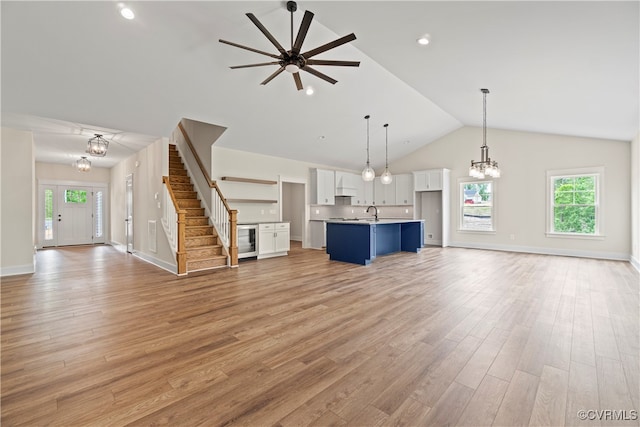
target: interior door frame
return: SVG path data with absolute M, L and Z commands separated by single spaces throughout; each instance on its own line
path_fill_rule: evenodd
M 309 199 L 307 180 L 299 177 L 292 177 L 281 175 L 279 175 L 278 186 L 280 204 L 279 202 L 279 219 L 283 220 L 283 184 L 287 183 L 294 184 L 302 184 L 304 188 L 304 211 L 302 229 L 302 248 L 310 248 L 310 243 L 309 239 L 310 233 L 310 214 L 309 205 L 307 202 Z
M 83 181 L 65 180 L 37 179 L 38 188 L 36 205 L 37 209 L 37 223 L 34 230 L 37 241 L 36 248 L 41 249 L 44 247 L 58 247 L 57 232 L 54 232 L 55 240 L 55 244 L 44 246 L 44 207 L 43 203 L 44 189 L 48 187 L 68 186 L 91 187 L 93 192 L 97 189 L 104 191 L 103 212 L 103 231 L 104 237 L 101 241 L 96 243 L 103 243 L 107 241 L 110 234 L 109 227 L 110 223 L 109 190 L 109 182 Z M 54 194 L 54 223 L 57 213 L 57 194 Z M 92 206 L 92 212 L 94 213 L 95 206 Z M 95 233 L 95 221 L 93 225 Z
M 125 176 L 125 195 L 124 199 L 125 205 L 125 242 L 126 252 L 130 253 L 134 253 L 134 191 L 133 172 Z

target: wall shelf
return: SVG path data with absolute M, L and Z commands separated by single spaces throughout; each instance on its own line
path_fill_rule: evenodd
M 225 200 L 230 203 L 266 203 L 273 204 L 277 203 L 277 200 L 257 199 L 235 199 L 229 198 Z
M 220 179 L 224 181 L 240 182 L 258 184 L 272 185 L 276 185 L 278 183 L 277 181 L 256 179 L 246 178 L 236 177 L 224 176 Z

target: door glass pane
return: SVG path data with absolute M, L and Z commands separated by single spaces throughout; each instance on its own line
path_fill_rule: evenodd
M 103 192 L 98 190 L 95 194 L 95 200 L 94 198 L 95 206 L 95 234 L 96 238 L 102 237 L 103 233 Z
M 45 189 L 44 192 L 44 240 L 53 240 L 53 193 L 54 193 L 52 189 Z
M 87 202 L 87 191 L 83 190 L 77 190 L 65 189 L 65 203 L 84 204 Z

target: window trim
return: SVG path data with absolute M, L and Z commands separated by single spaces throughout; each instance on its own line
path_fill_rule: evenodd
M 546 236 L 553 238 L 564 238 L 594 240 L 603 240 L 605 236 L 603 231 L 604 217 L 602 207 L 604 204 L 604 166 L 589 167 L 558 170 L 546 170 L 547 189 L 546 200 Z M 594 234 L 558 232 L 553 230 L 554 222 L 555 193 L 554 184 L 554 179 L 565 177 L 576 177 L 579 176 L 595 176 L 595 191 L 596 195 L 595 208 L 595 230 Z
M 497 182 L 495 179 L 486 177 L 483 179 L 478 179 L 467 177 L 463 177 L 457 179 L 458 189 L 458 224 L 457 231 L 461 233 L 488 235 L 497 233 L 497 211 L 496 204 Z M 464 193 L 463 186 L 466 184 L 477 184 L 480 183 L 491 183 L 492 192 L 491 193 L 492 203 L 491 208 L 492 228 L 487 230 L 480 230 L 463 228 L 463 221 Z

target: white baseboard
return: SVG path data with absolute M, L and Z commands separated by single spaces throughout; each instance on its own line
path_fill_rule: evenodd
M 483 244 L 464 242 L 450 242 L 449 246 L 462 248 L 491 250 L 539 254 L 546 255 L 569 256 L 576 257 L 600 259 L 623 261 L 630 261 L 630 254 L 620 253 L 587 251 L 568 249 L 549 248 L 508 245 Z
M 147 254 L 137 251 L 133 251 L 132 255 L 148 263 L 152 264 L 169 272 L 177 275 L 177 266 Z M 113 241 L 108 244 L 110 244 L 120 252 L 126 253 L 126 245 Z
M 31 274 L 35 273 L 35 262 L 30 264 L 15 266 L 6 267 L 0 268 L 0 277 L 5 277 L 26 274 Z
M 302 242 L 302 236 L 298 235 L 291 235 L 289 240 L 296 241 Z
M 634 268 L 639 272 L 640 272 L 640 260 L 632 256 L 630 256 L 629 259 L 629 261 Z

